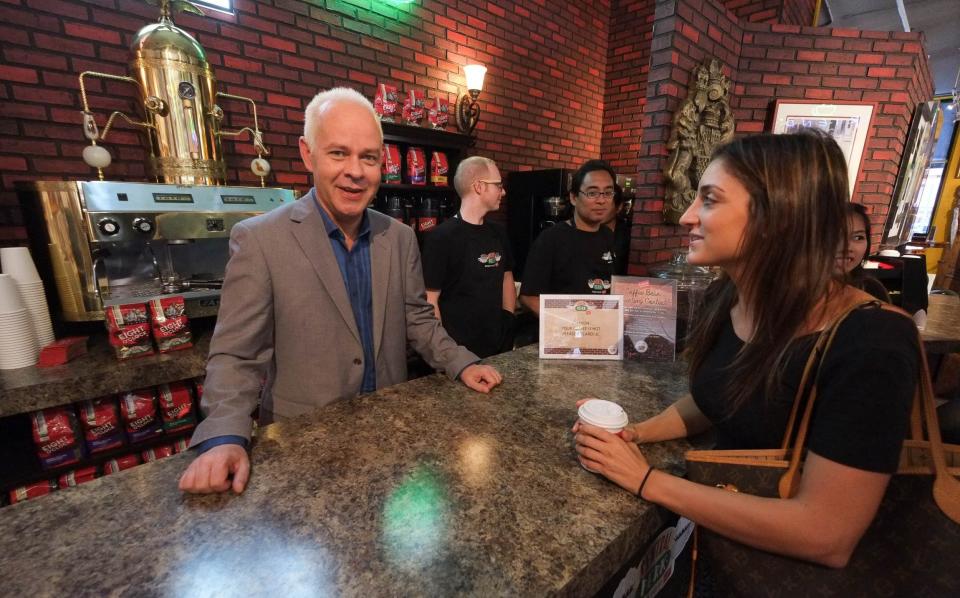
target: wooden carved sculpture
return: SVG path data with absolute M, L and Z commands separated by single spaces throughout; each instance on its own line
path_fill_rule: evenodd
M 696 67 L 688 96 L 674 115 L 673 126 L 667 147 L 670 153 L 664 171 L 666 182 L 666 193 L 664 205 L 664 217 L 667 222 L 678 223 L 681 216 L 694 200 L 699 180 L 717 146 L 732 140 L 734 132 L 734 119 L 728 102 L 730 82 L 722 73 L 722 68 L 718 60 L 712 59 Z

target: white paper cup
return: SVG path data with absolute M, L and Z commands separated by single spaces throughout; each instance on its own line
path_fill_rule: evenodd
M 12 276 L 8 274 L 0 274 L 0 313 L 5 313 L 18 311 L 25 308 L 25 307 L 16 282 Z
M 623 430 L 629 422 L 627 414 L 619 404 L 610 401 L 599 399 L 591 399 L 581 404 L 578 410 L 578 415 L 580 422 L 596 426 L 615 434 Z M 588 471 L 595 472 L 580 463 Z
M 41 280 L 35 265 L 30 255 L 28 247 L 9 247 L 7 248 L 0 248 L 0 263 L 3 273 L 12 275 L 18 282 L 25 283 L 37 282 Z

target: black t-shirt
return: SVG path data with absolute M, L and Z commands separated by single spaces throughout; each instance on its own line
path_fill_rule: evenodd
M 806 447 L 822 457 L 862 470 L 890 473 L 896 472 L 901 446 L 908 429 L 909 413 L 919 371 L 917 335 L 913 322 L 905 316 L 871 306 L 857 309 L 842 323 L 821 367 L 817 398 Z M 744 344 L 735 334 L 732 323 L 728 318 L 715 344 L 691 382 L 692 395 L 700 411 L 716 425 L 718 449 L 756 449 L 777 448 L 781 445 L 800 377 L 817 335 L 813 334 L 796 339 L 791 346 L 780 392 L 766 400 L 761 393 L 747 400 L 732 416 L 719 391 L 729 375 L 725 368 Z
M 439 306 L 443 326 L 453 339 L 480 357 L 492 355 L 498 352 L 505 332 L 502 310 L 504 273 L 513 271 L 513 262 L 507 239 L 503 229 L 491 223 L 476 225 L 468 223 L 457 217 L 444 222 L 428 234 L 422 257 L 426 289 L 440 291 Z
M 596 232 L 580 231 L 570 222 L 563 222 L 546 229 L 537 237 L 527 257 L 521 290 L 521 294 L 533 296 L 545 294 L 608 294 L 610 288 L 615 259 L 613 232 L 604 225 Z

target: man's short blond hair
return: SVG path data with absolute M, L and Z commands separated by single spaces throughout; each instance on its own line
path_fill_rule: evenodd
M 479 156 L 471 156 L 460 162 L 456 170 L 453 180 L 453 184 L 456 191 L 461 198 L 468 194 L 471 186 L 477 179 L 487 175 L 496 167 L 495 162 L 487 157 Z
M 304 137 L 309 148 L 316 135 L 322 115 L 331 106 L 338 103 L 350 103 L 360 106 L 369 110 L 371 117 L 378 123 L 381 145 L 383 141 L 383 135 L 379 119 L 373 106 L 367 98 L 354 89 L 345 87 L 337 87 L 319 93 L 313 97 L 307 106 L 304 115 Z

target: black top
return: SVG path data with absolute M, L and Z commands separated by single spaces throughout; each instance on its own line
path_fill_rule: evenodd
M 908 429 L 909 413 L 919 371 L 919 358 L 915 325 L 905 316 L 870 306 L 856 310 L 842 323 L 821 367 L 818 394 L 807 443 L 809 450 L 823 457 L 858 469 L 887 473 L 896 472 L 901 446 Z M 758 393 L 731 415 L 717 390 L 722 388 L 727 375 L 724 370 L 744 344 L 736 335 L 728 318 L 715 345 L 691 380 L 691 389 L 694 400 L 705 416 L 715 424 L 718 449 L 745 449 L 778 448 L 781 444 L 802 371 L 816 338 L 813 334 L 796 339 L 791 346 L 780 392 L 766 400 Z
M 507 323 L 502 315 L 504 273 L 512 271 L 513 263 L 509 242 L 502 228 L 491 223 L 474 225 L 455 217 L 443 222 L 427 236 L 422 257 L 425 285 L 428 290 L 440 291 L 439 306 L 443 326 L 453 339 L 480 357 L 485 357 L 498 353 Z
M 569 221 L 557 224 L 545 230 L 537 237 L 527 257 L 521 294 L 532 296 L 544 294 L 609 294 L 615 258 L 613 232 L 603 225 L 597 232 L 581 231 Z

